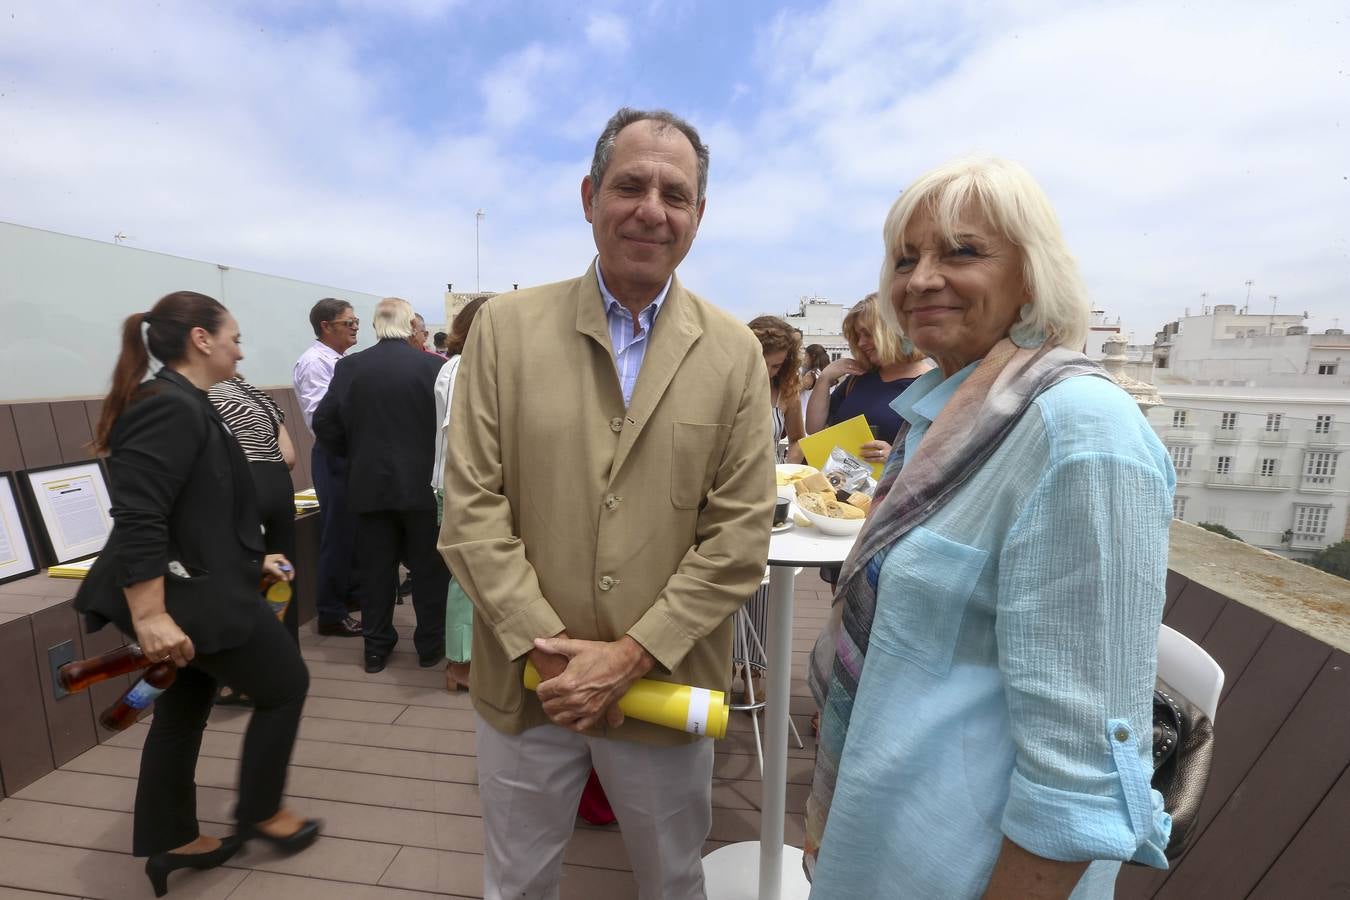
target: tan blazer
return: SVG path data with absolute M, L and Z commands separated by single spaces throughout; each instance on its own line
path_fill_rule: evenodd
M 731 614 L 753 593 L 763 576 L 775 495 L 768 379 L 759 342 L 745 326 L 673 282 L 653 327 L 630 407 L 625 410 L 594 265 L 582 278 L 496 296 L 478 312 L 455 387 L 445 475 L 445 513 L 438 547 L 475 606 L 471 678 L 474 707 L 494 728 L 512 734 L 548 721 L 536 696 L 522 687 L 523 664 L 534 639 L 566 630 L 574 638 L 613 641 L 628 633 L 659 661 L 648 677 L 725 690 L 730 682 Z M 616 729 L 597 728 L 597 734 L 655 744 L 674 744 L 693 739 L 674 730 L 631 720 Z

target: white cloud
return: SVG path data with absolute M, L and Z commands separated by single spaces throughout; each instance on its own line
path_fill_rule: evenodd
M 594 47 L 616 52 L 622 52 L 628 49 L 630 42 L 627 24 L 620 16 L 607 13 L 592 14 L 585 29 L 587 41 Z
M 500 13 L 519 42 L 499 58 L 468 48 L 479 84 L 444 100 L 446 125 L 405 119 L 402 59 L 371 59 L 360 22 L 318 23 L 300 31 L 264 29 L 236 7 L 167 2 L 152 9 L 52 1 L 0 16 L 0 219 L 107 240 L 119 229 L 137 236 L 136 246 L 376 293 L 406 295 L 434 320 L 443 283 L 473 284 L 475 208 L 487 209 L 479 240 L 484 288 L 551 281 L 581 271 L 593 250 L 577 197 L 594 136 L 620 102 L 636 96 L 687 111 L 713 150 L 708 214 L 681 276 L 688 285 L 743 316 L 787 309 L 799 295 L 819 292 L 847 302 L 874 288 L 884 211 L 907 180 L 953 154 L 981 149 L 1021 160 L 1043 181 L 1098 301 L 1144 337 L 1208 292 L 1208 303 L 1242 302 L 1248 277 L 1256 281 L 1253 301 L 1278 293 L 1281 308 L 1313 311 L 1315 328 L 1350 318 L 1350 78 L 1344 58 L 1345 22 L 1337 0 L 1302 4 L 1298 16 L 1245 2 L 1192 8 L 1154 2 L 1086 6 L 1072 12 L 1025 4 L 838 2 L 764 23 L 751 58 L 729 81 L 673 94 L 668 69 L 650 64 L 628 79 L 597 77 L 587 47 L 627 48 L 629 61 L 675 26 L 696 32 L 697 8 L 681 3 L 653 6 L 637 29 L 606 15 L 590 17 L 568 45 L 521 26 L 515 13 Z M 403 0 L 390 15 L 452 17 L 453 2 Z M 557 139 L 565 140 L 574 158 L 557 160 Z
M 495 128 L 509 128 L 519 125 L 539 109 L 540 99 L 536 92 L 548 90 L 546 80 L 570 68 L 570 61 L 563 53 L 539 43 L 533 43 L 504 59 L 482 79 L 481 88 L 487 106 L 486 119 Z

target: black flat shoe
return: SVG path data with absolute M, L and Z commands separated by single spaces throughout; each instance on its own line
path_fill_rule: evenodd
M 419 656 L 419 666 L 423 668 L 429 668 L 440 665 L 445 664 L 447 660 L 443 653 L 434 653 L 426 656 Z
M 377 673 L 383 671 L 386 665 L 386 656 L 375 653 L 366 653 L 364 659 L 364 668 L 366 673 Z
M 320 834 L 322 822 L 316 819 L 307 819 L 296 831 L 286 837 L 276 837 L 261 830 L 255 825 L 240 825 L 239 835 L 242 841 L 261 839 L 279 851 L 288 854 L 296 853 L 308 847 Z
M 147 859 L 145 869 L 156 897 L 163 897 L 167 892 L 167 878 L 170 873 L 179 869 L 188 868 L 203 870 L 217 867 L 230 859 L 242 847 L 242 841 L 239 835 L 232 835 L 222 839 L 220 848 L 205 853 L 185 854 L 167 852 L 153 855 Z
M 316 629 L 318 634 L 322 636 L 355 637 L 360 636 L 364 633 L 361 621 L 349 615 L 338 621 L 330 623 L 319 623 Z

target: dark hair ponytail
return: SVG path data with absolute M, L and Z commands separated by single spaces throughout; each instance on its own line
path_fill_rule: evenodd
M 217 300 L 197 292 L 179 291 L 162 297 L 149 312 L 132 314 L 126 318 L 122 326 L 121 349 L 112 375 L 110 390 L 104 401 L 100 418 L 92 444 L 97 452 L 107 452 L 110 433 L 114 424 L 130 403 L 137 388 L 147 375 L 151 355 L 164 364 L 179 362 L 186 357 L 189 337 L 193 328 L 200 327 L 213 335 L 220 328 L 227 311 Z M 142 337 L 142 325 L 149 326 Z

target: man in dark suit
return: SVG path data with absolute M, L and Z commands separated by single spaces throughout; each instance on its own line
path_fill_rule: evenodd
M 392 620 L 399 559 L 406 560 L 413 575 L 413 604 L 417 621 L 414 642 L 422 667 L 444 663 L 444 619 L 449 573 L 437 549 L 436 501 L 430 484 L 436 427 L 434 384 L 444 360 L 414 349 L 408 342 L 414 331 L 412 305 L 399 298 L 387 298 L 377 303 L 373 326 L 378 343 L 366 350 L 343 358 L 335 366 L 333 381 L 313 416 L 314 433 L 325 449 L 348 458 L 348 504 L 357 517 L 357 594 L 361 598 L 366 672 L 380 672 L 398 639 Z

